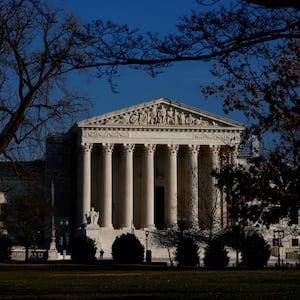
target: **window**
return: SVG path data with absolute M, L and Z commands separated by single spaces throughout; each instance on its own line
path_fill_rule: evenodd
M 297 238 L 293 238 L 292 241 L 292 246 L 294 247 L 299 246 L 299 242 Z

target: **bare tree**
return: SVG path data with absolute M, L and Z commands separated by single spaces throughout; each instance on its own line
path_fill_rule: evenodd
M 291 8 L 295 8 L 300 9 L 300 5 L 298 1 L 296 0 L 242 0 L 248 3 L 254 4 L 262 6 L 269 8 L 287 8 L 287 7 Z M 198 3 L 205 6 L 210 6 L 215 4 L 221 2 L 221 0 L 197 0 Z
M 273 0 L 275 1 L 269 0 L 244 0 L 247 1 L 249 3 L 257 4 L 269 8 L 283 8 L 283 7 L 287 8 L 287 7 L 300 9 L 300 5 L 299 1 L 295 0 Z
M 279 146 L 276 150 L 279 154 L 279 166 L 284 160 L 299 171 L 299 99 L 298 95 L 299 83 L 299 12 L 290 0 L 287 4 L 288 8 L 271 9 L 248 3 L 244 0 L 236 0 L 231 3 L 220 1 L 211 1 L 210 9 L 195 11 L 189 16 L 181 17 L 177 32 L 162 38 L 157 34 L 149 33 L 142 36 L 138 30 L 131 30 L 126 26 L 117 25 L 110 22 L 95 21 L 88 25 L 82 25 L 74 15 L 68 15 L 41 0 L 0 0 L 0 146 L 0 154 L 12 158 L 24 143 L 35 148 L 37 143 L 54 124 L 72 121 L 76 114 L 85 110 L 87 102 L 74 91 L 70 90 L 66 81 L 70 73 L 79 70 L 90 70 L 97 76 L 106 76 L 113 86 L 113 79 L 121 65 L 144 69 L 153 75 L 173 62 L 205 60 L 218 60 L 211 72 L 225 81 L 220 84 L 203 87 L 203 92 L 208 95 L 219 93 L 224 102 L 224 111 L 241 110 L 252 123 L 249 133 L 259 135 L 272 131 L 279 136 Z
M 46 225 L 46 220 L 50 215 L 50 209 L 48 201 L 43 195 L 42 190 L 39 194 L 35 191 L 28 191 L 25 193 L 14 196 L 8 204 L 7 213 L 7 227 L 11 238 L 15 244 L 23 245 L 25 248 L 25 260 L 28 261 L 29 257 L 29 250 L 31 247 L 44 246 L 44 242 L 43 238 L 47 230 Z
M 67 81 L 70 73 L 82 70 L 91 70 L 95 76 L 106 76 L 114 89 L 113 78 L 117 75 L 119 66 L 129 66 L 143 69 L 153 75 L 161 71 L 161 68 L 173 62 L 218 59 L 222 64 L 238 59 L 239 54 L 255 54 L 257 50 L 256 45 L 262 45 L 262 43 L 299 38 L 299 20 L 297 11 L 289 9 L 269 10 L 252 6 L 243 1 L 235 1 L 231 5 L 220 6 L 222 1 L 218 1 L 218 7 L 209 11 L 194 12 L 188 17 L 182 17 L 178 27 L 178 32 L 162 38 L 157 34 L 140 34 L 137 29 L 130 30 L 128 27 L 98 20 L 87 25 L 81 24 L 77 17 L 47 5 L 47 1 L 39 0 L 0 0 L 0 51 L 1 55 L 0 66 L 0 154 L 9 157 L 15 155 L 24 143 L 35 149 L 38 141 L 59 122 L 70 124 L 76 116 L 86 110 L 88 100 L 78 94 Z
M 77 70 L 85 70 L 94 69 L 97 76 L 107 75 L 109 80 L 116 71 L 114 65 L 122 64 L 124 53 L 129 57 L 134 56 L 142 40 L 134 31 L 130 31 L 127 26 L 119 26 L 110 22 L 106 23 L 99 21 L 94 23 L 92 32 L 91 27 L 81 24 L 77 17 L 71 14 L 67 14 L 42 0 L 0 0 L 0 94 L 0 154 L 12 159 L 25 143 L 33 151 L 48 131 L 52 132 L 57 129 L 57 124 L 70 126 L 76 116 L 88 109 L 88 100 L 77 93 L 68 82 L 68 74 Z
M 194 226 L 187 220 L 178 218 L 178 224 L 174 226 L 153 231 L 151 234 L 152 241 L 156 244 L 167 249 L 170 262 L 170 265 L 173 266 L 173 260 L 171 251 L 173 251 L 178 245 L 182 240 L 192 240 L 197 243 L 200 249 L 201 243 L 206 243 L 212 240 L 222 234 L 226 226 L 221 218 L 225 217 L 220 214 L 222 204 L 218 201 L 214 201 L 212 202 L 202 198 L 200 199 L 201 205 L 201 209 L 200 207 L 201 215 L 199 216 L 200 224 L 193 224 Z M 177 199 L 180 201 L 183 199 Z
M 218 80 L 217 84 L 202 85 L 202 91 L 206 97 L 219 97 L 223 102 L 224 112 L 241 111 L 248 120 L 248 137 L 255 135 L 261 140 L 268 135 L 267 150 L 262 155 L 268 155 L 268 160 L 261 164 L 256 164 L 257 168 L 252 167 L 253 174 L 243 174 L 253 179 L 263 177 L 266 183 L 274 182 L 275 188 L 271 189 L 268 184 L 261 186 L 261 182 L 256 182 L 256 186 L 262 187 L 263 195 L 256 189 L 249 192 L 258 192 L 256 196 L 266 202 L 276 193 L 276 202 L 282 206 L 282 213 L 288 214 L 292 211 L 297 211 L 300 205 L 299 188 L 300 133 L 299 96 L 300 77 L 299 68 L 299 11 L 295 2 L 289 1 L 249 1 L 265 4 L 265 6 L 250 5 L 245 1 L 234 1 L 230 4 L 219 7 L 222 1 L 204 1 L 210 4 L 209 11 L 195 12 L 190 17 L 184 17 L 178 27 L 180 34 L 170 36 L 160 43 L 159 48 L 167 57 L 182 60 L 189 56 L 188 60 L 207 59 L 217 58 L 211 72 Z M 276 6 L 276 10 L 268 8 L 269 2 L 271 7 Z M 218 9 L 213 8 L 217 2 Z

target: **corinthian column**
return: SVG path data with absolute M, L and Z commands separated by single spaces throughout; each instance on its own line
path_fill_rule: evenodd
M 103 170 L 102 191 L 100 209 L 100 223 L 102 227 L 112 227 L 112 154 L 114 145 L 112 144 L 104 144 L 103 142 L 102 146 L 103 162 Z
M 167 227 L 172 227 L 176 225 L 177 223 L 177 155 L 179 147 L 179 145 L 168 145 L 168 153 L 166 169 L 167 176 L 166 199 L 166 223 Z
M 233 166 L 237 166 L 238 162 L 237 158 L 238 154 L 238 145 L 236 145 L 232 147 L 231 150 L 230 157 L 231 155 L 230 160 L 231 158 L 231 163 Z
M 216 186 L 216 178 L 212 176 L 212 182 L 211 191 L 212 189 L 211 197 L 212 195 L 211 204 L 211 213 L 210 211 L 211 216 L 210 218 L 212 221 L 210 226 L 214 227 L 219 226 L 223 227 L 222 226 L 223 222 L 222 217 L 223 219 L 223 212 L 224 208 L 222 203 L 221 202 L 220 192 L 219 191 Z M 212 166 L 212 170 L 219 170 L 220 168 L 220 147 L 215 145 L 211 147 L 211 154 Z
M 81 146 L 81 150 L 82 172 L 81 182 L 82 188 L 81 186 L 82 193 L 81 202 L 79 208 L 79 212 L 80 224 L 86 223 L 85 216 L 86 213 L 91 210 L 91 154 L 92 146 L 94 145 L 87 143 L 82 143 Z
M 147 144 L 144 147 L 144 168 L 145 174 L 144 181 L 145 195 L 145 199 L 143 199 L 142 210 L 142 215 L 143 217 L 142 222 L 142 226 L 145 228 L 153 228 L 155 227 L 154 222 L 154 153 L 156 146 L 157 145 Z
M 188 183 L 189 181 L 188 187 L 189 187 L 187 203 L 188 203 L 186 220 L 187 218 L 187 225 L 190 226 L 197 228 L 199 226 L 198 213 L 198 156 L 199 146 L 197 145 L 189 145 L 188 148 Z
M 121 227 L 124 227 L 129 228 L 132 226 L 133 216 L 133 158 L 134 144 L 124 144 L 123 147 L 124 162 L 123 167 L 124 176 L 123 181 L 123 193 L 124 191 L 123 198 L 122 196 L 123 201 L 122 205 L 123 211 L 119 212 L 122 214 L 121 221 Z
M 216 170 L 220 168 L 220 161 L 219 157 L 220 147 L 215 145 L 210 147 L 211 151 L 212 163 L 212 167 L 215 171 Z

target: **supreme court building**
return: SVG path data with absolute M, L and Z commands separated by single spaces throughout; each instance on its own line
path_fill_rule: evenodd
M 173 249 L 162 248 L 157 241 L 158 232 L 168 234 L 168 228 L 191 228 L 204 234 L 213 230 L 217 231 L 232 225 L 227 212 L 226 194 L 216 188 L 212 171 L 218 169 L 227 164 L 247 164 L 247 158 L 257 154 L 258 146 L 255 140 L 251 141 L 249 150 L 245 144 L 241 149 L 242 134 L 245 128 L 243 124 L 169 99 L 161 98 L 78 122 L 66 133 L 52 134 L 47 137 L 45 159 L 26 162 L 11 163 L 6 161 L 0 161 L 0 234 L 7 233 L 6 222 L 6 207 L 14 195 L 22 195 L 28 186 L 32 192 L 32 187 L 46 196 L 54 207 L 55 217 L 51 218 L 51 224 L 45 233 L 43 253 L 47 253 L 48 260 L 65 259 L 71 253 L 68 244 L 70 236 L 83 233 L 95 240 L 97 247 L 97 257 L 101 258 L 100 249 L 104 259 L 111 259 L 111 247 L 116 237 L 128 232 L 134 233 L 147 250 L 151 250 L 152 261 L 168 261 L 174 254 Z M 274 235 L 282 230 L 282 222 L 275 224 L 268 228 L 259 223 L 260 219 L 254 224 L 272 247 L 273 261 L 285 257 L 289 263 L 299 264 L 299 218 L 298 225 L 284 234 L 280 248 L 274 244 Z M 17 247 L 13 251 L 13 259 L 24 260 L 25 250 Z M 231 258 L 235 259 L 236 252 L 231 252 Z M 15 176 L 16 169 L 23 176 Z M 204 242 L 198 251 L 204 251 Z
M 72 207 L 77 228 L 83 224 L 94 228 L 99 226 L 101 247 L 110 253 L 109 249 L 116 235 L 128 231 L 143 232 L 147 230 L 163 229 L 175 226 L 183 222 L 187 227 L 206 228 L 213 226 L 226 227 L 228 220 L 226 212 L 226 204 L 222 194 L 216 190 L 214 179 L 211 174 L 212 170 L 220 167 L 225 163 L 236 164 L 239 156 L 240 135 L 245 128 L 243 124 L 164 98 L 160 98 L 82 121 L 76 123 L 70 131 L 74 138 L 72 151 L 76 156 L 76 166 L 72 171 L 76 178 L 76 190 L 73 186 L 74 197 L 68 205 Z M 97 213 L 93 221 L 86 214 Z

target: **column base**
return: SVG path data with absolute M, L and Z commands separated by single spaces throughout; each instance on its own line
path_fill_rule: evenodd
M 176 223 L 172 224 L 168 224 L 166 227 L 167 229 L 174 230 L 178 230 L 179 228 L 178 224 Z
M 100 229 L 102 230 L 103 229 L 114 229 L 113 225 L 111 224 L 109 225 L 100 225 Z
M 199 224 L 195 222 L 186 222 L 186 228 L 189 229 L 198 230 L 199 228 Z
M 144 231 L 147 230 L 155 230 L 156 228 L 157 227 L 153 224 L 154 225 L 146 225 L 142 226 L 142 228 Z

